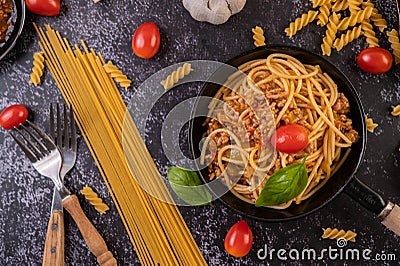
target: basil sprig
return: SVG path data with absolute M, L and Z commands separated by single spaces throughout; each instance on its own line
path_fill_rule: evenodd
M 202 186 L 202 183 L 196 172 L 191 171 L 181 168 L 174 166 L 167 168 L 167 173 L 169 184 L 170 182 L 171 187 L 178 197 L 187 203 L 194 206 L 201 206 L 208 205 L 213 206 L 211 202 L 212 196 L 209 191 Z
M 263 188 L 255 204 L 257 207 L 266 206 L 271 206 L 284 203 L 295 198 L 297 196 L 304 190 L 307 185 L 308 180 L 308 176 L 307 171 L 305 165 L 305 157 L 302 163 L 290 165 L 279 170 L 270 176 Z

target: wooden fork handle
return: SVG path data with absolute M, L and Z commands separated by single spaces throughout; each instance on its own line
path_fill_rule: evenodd
M 104 240 L 93 225 L 86 216 L 83 211 L 75 194 L 63 199 L 62 204 L 63 206 L 68 212 L 72 217 L 76 223 L 84 239 L 90 250 L 97 258 L 98 263 L 103 266 L 118 265 L 116 260 L 108 249 Z
M 391 230 L 396 234 L 400 236 L 400 207 L 397 205 L 389 201 L 386 206 L 378 216 L 378 217 L 381 221 L 381 223 Z
M 54 211 L 51 215 L 50 219 L 49 219 L 47 231 L 44 251 L 43 262 L 43 266 L 64 266 L 64 228 L 63 213 L 60 211 Z

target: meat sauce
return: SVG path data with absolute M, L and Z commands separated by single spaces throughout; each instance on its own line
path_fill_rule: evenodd
M 6 39 L 7 33 L 8 30 L 11 25 L 11 19 L 10 19 L 13 12 L 13 1 L 11 0 L 0 0 L 0 43 L 4 41 Z

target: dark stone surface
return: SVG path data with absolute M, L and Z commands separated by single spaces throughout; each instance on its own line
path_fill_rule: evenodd
M 225 61 L 253 47 L 251 28 L 257 25 L 264 27 L 268 44 L 286 44 L 299 46 L 320 54 L 320 40 L 325 30 L 314 23 L 304 29 L 292 39 L 285 36 L 284 29 L 288 23 L 310 8 L 311 4 L 305 0 L 286 1 L 258 0 L 249 0 L 242 12 L 232 17 L 226 24 L 219 26 L 194 21 L 178 0 L 149 1 L 105 0 L 95 5 L 90 0 L 73 1 L 62 1 L 62 13 L 56 17 L 40 17 L 28 13 L 25 28 L 16 46 L 6 58 L 0 62 L 0 110 L 13 103 L 21 103 L 27 105 L 35 116 L 34 121 L 42 127 L 48 127 L 48 103 L 63 100 L 50 74 L 46 72 L 42 83 L 38 88 L 28 84 L 33 52 L 38 51 L 38 38 L 32 26 L 32 21 L 42 25 L 48 23 L 59 31 L 73 43 L 83 39 L 92 47 L 117 65 L 132 79 L 134 88 L 153 73 L 171 64 L 186 60 L 203 59 Z M 373 215 L 342 193 L 323 209 L 302 219 L 283 223 L 259 222 L 242 216 L 227 208 L 219 201 L 215 202 L 215 207 L 181 208 L 182 213 L 207 261 L 212 265 L 244 265 L 279 264 L 279 260 L 258 260 L 257 251 L 267 245 L 269 249 L 291 249 L 314 248 L 319 251 L 330 246 L 336 248 L 335 241 L 321 240 L 321 228 L 332 227 L 355 230 L 358 234 L 356 243 L 348 245 L 352 248 L 372 250 L 372 255 L 391 253 L 400 258 L 400 238 L 379 224 Z M 4 130 L 0 130 L 0 265 L 40 265 L 51 203 L 52 187 L 50 180 L 40 177 L 10 137 Z M 400 120 L 390 115 L 391 106 L 400 103 L 400 68 L 395 66 L 388 74 L 372 75 L 362 72 L 355 63 L 355 55 L 367 45 L 363 36 L 339 53 L 334 51 L 328 60 L 346 73 L 358 91 L 367 114 L 373 118 L 379 125 L 374 134 L 369 134 L 366 154 L 357 176 L 387 198 L 400 204 L 399 146 L 400 140 Z M 108 192 L 84 141 L 80 138 L 77 165 L 67 177 L 67 186 L 78 195 L 85 212 L 105 239 L 120 264 L 128 266 L 139 262 Z M 145 21 L 153 21 L 159 25 L 162 37 L 161 49 L 154 59 L 143 60 L 134 56 L 131 50 L 131 37 L 135 28 Z M 240 219 L 246 219 L 254 233 L 254 245 L 249 255 L 244 258 L 236 259 L 225 254 L 223 240 L 229 227 Z M 65 252 L 67 265 L 96 265 L 96 259 L 88 250 L 74 222 L 65 214 Z M 92 186 L 112 209 L 107 215 L 100 216 L 77 192 L 86 184 Z M 377 6 L 389 23 L 389 29 L 398 25 L 394 1 L 378 1 Z M 174 89 L 169 96 L 172 101 L 164 101 L 165 106 L 197 94 L 200 85 L 192 85 L 189 90 Z M 394 265 L 398 262 L 328 260 L 327 256 L 322 260 L 311 264 L 375 264 Z M 168 164 L 155 140 L 149 147 L 163 175 Z M 378 33 L 382 47 L 389 48 L 385 34 Z M 309 262 L 289 260 L 284 263 L 292 265 L 309 264 Z M 132 95 L 133 91 L 121 92 L 127 103 Z M 158 110 L 168 107 L 161 105 Z

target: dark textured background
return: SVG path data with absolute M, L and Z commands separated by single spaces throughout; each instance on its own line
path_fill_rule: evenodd
M 253 47 L 251 28 L 257 25 L 264 27 L 268 44 L 289 44 L 299 46 L 320 54 L 320 40 L 325 30 L 313 23 L 292 39 L 285 36 L 284 29 L 290 21 L 307 11 L 311 6 L 307 0 L 283 1 L 263 0 L 249 0 L 242 12 L 232 17 L 225 25 L 217 26 L 198 22 L 192 19 L 179 0 L 145 1 L 105 0 L 95 5 L 89 0 L 71 1 L 62 1 L 62 11 L 59 16 L 48 18 L 27 14 L 26 25 L 16 46 L 6 58 L 0 62 L 0 110 L 13 103 L 22 103 L 30 108 L 35 117 L 34 121 L 42 127 L 48 127 L 48 103 L 63 100 L 50 74 L 46 72 L 42 83 L 38 88 L 28 84 L 33 52 L 38 51 L 38 38 L 32 26 L 32 21 L 39 24 L 50 23 L 74 44 L 83 38 L 92 47 L 118 66 L 132 79 L 133 89 L 153 73 L 171 64 L 186 60 L 203 59 L 225 61 Z M 322 227 L 335 227 L 355 230 L 358 234 L 356 244 L 349 244 L 351 248 L 371 249 L 374 253 L 394 253 L 400 259 L 400 238 L 382 226 L 372 215 L 342 193 L 323 209 L 302 219 L 283 223 L 269 223 L 256 221 L 242 216 L 227 208 L 219 201 L 215 202 L 215 207 L 181 208 L 182 213 L 207 261 L 212 265 L 253 265 L 272 263 L 257 259 L 257 251 L 266 244 L 270 248 L 300 249 L 304 247 L 320 249 L 336 246 L 335 241 L 321 240 Z M 40 265 L 41 261 L 51 201 L 52 185 L 50 181 L 38 175 L 5 130 L 0 130 L 0 265 Z M 363 36 L 339 53 L 334 51 L 328 60 L 347 74 L 359 93 L 366 112 L 380 125 L 373 134 L 369 134 L 366 155 L 358 173 L 360 178 L 387 198 L 400 204 L 400 179 L 399 169 L 400 119 L 390 116 L 391 105 L 400 104 L 400 70 L 397 66 L 385 75 L 372 75 L 364 73 L 355 64 L 355 55 L 367 45 Z M 84 142 L 80 138 L 78 159 L 74 169 L 66 178 L 68 187 L 79 196 L 83 209 L 105 239 L 120 264 L 131 265 L 139 262 L 97 168 Z M 160 51 L 153 60 L 143 60 L 134 56 L 131 50 L 131 37 L 136 27 L 145 21 L 153 21 L 160 27 L 162 39 Z M 246 219 L 254 234 L 254 245 L 249 255 L 241 259 L 236 259 L 226 254 L 223 247 L 223 240 L 229 227 L 240 219 Z M 76 226 L 66 213 L 65 222 L 66 241 L 65 245 L 66 265 L 96 265 L 96 259 L 88 250 Z M 86 184 L 92 186 L 111 207 L 111 211 L 102 217 L 77 192 Z M 394 0 L 374 1 L 392 28 L 398 24 Z M 173 100 L 163 102 L 171 104 L 195 95 L 199 89 L 199 84 L 184 90 L 174 89 L 168 97 Z M 149 147 L 163 174 L 168 164 L 155 140 Z M 397 264 L 398 262 L 369 262 L 362 261 L 353 264 Z M 381 46 L 389 48 L 386 37 L 379 32 Z M 133 90 L 122 93 L 127 103 L 133 94 Z M 158 115 L 162 118 L 164 106 L 160 105 Z M 325 259 L 321 264 L 335 263 Z M 302 262 L 286 261 L 294 265 Z

